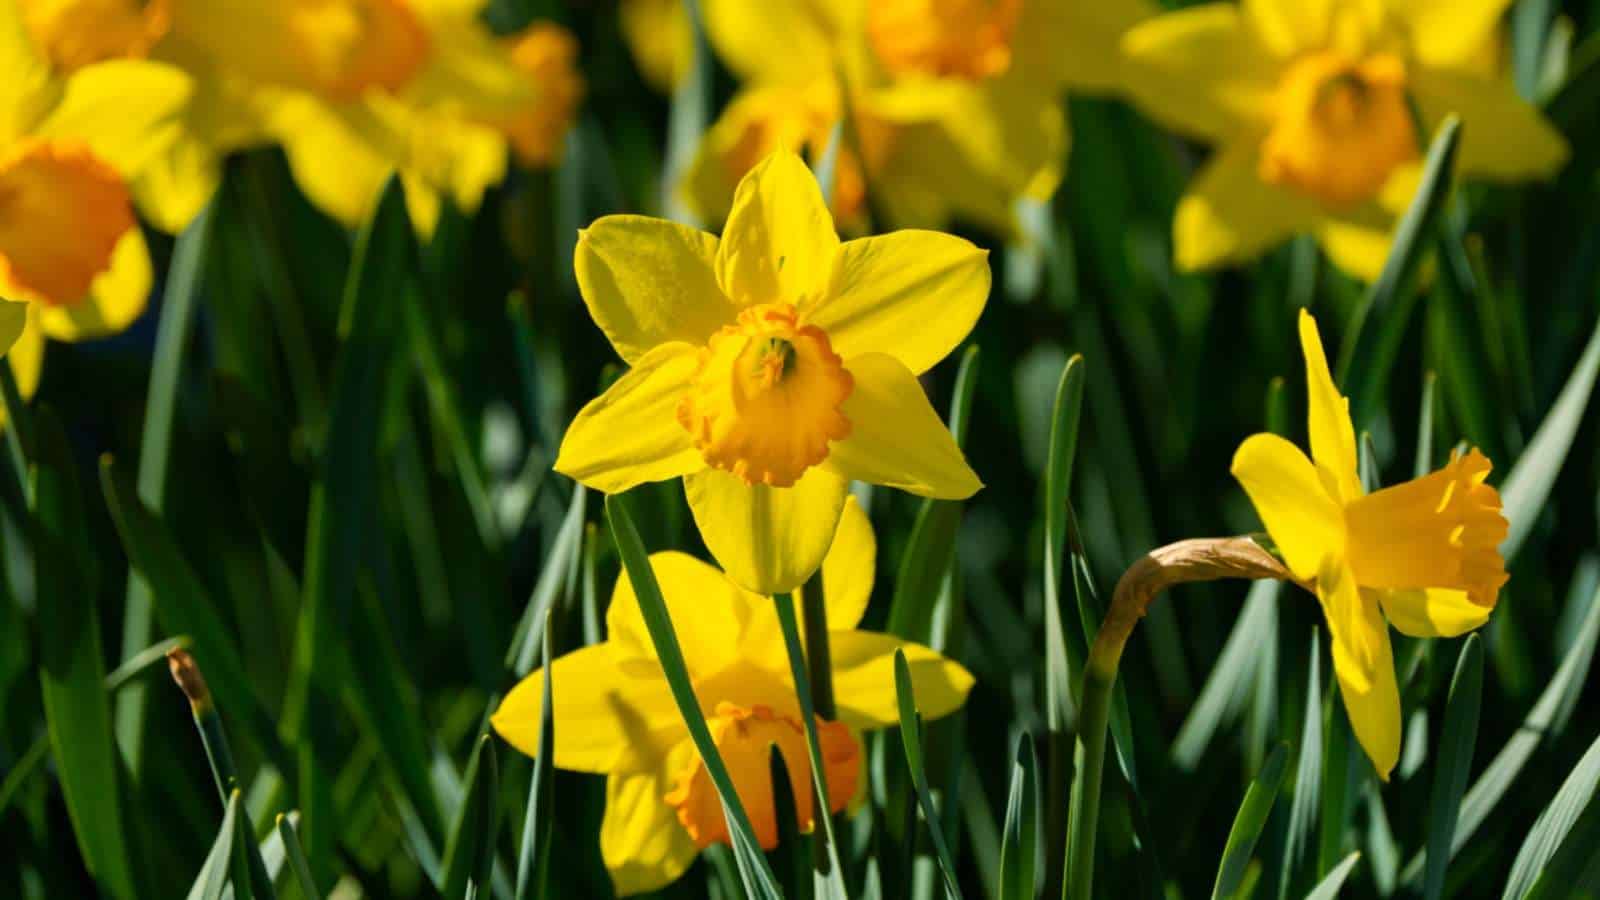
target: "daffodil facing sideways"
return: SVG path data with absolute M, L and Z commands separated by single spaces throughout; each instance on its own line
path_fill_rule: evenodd
M 24 397 L 38 382 L 46 337 L 74 342 L 124 330 L 144 310 L 152 280 L 151 261 L 131 203 L 127 181 L 164 148 L 175 132 L 177 114 L 192 88 L 184 74 L 167 66 L 136 60 L 89 61 L 77 66 L 57 65 L 56 57 L 98 58 L 70 42 L 39 43 L 38 6 L 18 6 L 16 0 L 0 0 L 0 299 L 0 349 L 5 348 Z
M 1398 759 L 1401 736 L 1401 711 L 1387 626 L 1414 637 L 1455 637 L 1485 623 L 1508 576 L 1498 549 L 1508 530 L 1497 491 L 1484 482 L 1492 466 L 1480 452 L 1453 453 L 1447 466 L 1428 475 L 1367 494 L 1357 473 L 1357 450 L 1347 402 L 1332 381 L 1314 320 L 1302 309 L 1299 325 L 1308 381 L 1311 458 L 1280 436 L 1256 434 L 1239 446 L 1231 470 L 1250 497 L 1289 571 L 1319 597 L 1328 623 L 1335 671 L 1355 735 L 1385 780 Z
M 1058 184 L 1068 142 L 1062 92 L 1067 84 L 1102 90 L 1118 82 L 1118 39 L 1122 31 L 1147 13 L 1144 2 L 1105 4 L 1058 0 L 844 0 L 824 3 L 790 0 L 753 4 L 736 0 L 706 0 L 702 4 L 710 43 L 745 84 L 705 137 L 683 187 L 694 209 L 706 219 L 717 219 L 728 209 L 735 184 L 764 155 L 780 148 L 820 158 L 839 122 L 846 119 L 830 204 L 840 224 L 852 231 L 864 225 L 869 206 L 892 226 L 941 227 L 957 216 L 1006 233 L 1015 231 L 1015 204 L 1020 198 L 1047 199 Z
M 606 617 L 608 640 L 559 657 L 551 664 L 555 766 L 607 775 L 606 806 L 601 832 L 601 853 L 619 895 L 656 890 L 681 876 L 702 848 L 729 840 L 721 804 L 673 700 L 626 573 L 617 582 Z M 779 835 L 768 759 L 775 745 L 788 771 L 800 827 L 809 831 L 815 816 L 805 731 L 773 600 L 747 592 L 712 566 L 680 552 L 658 552 L 649 557 L 681 645 L 694 691 L 721 756 L 763 848 L 775 848 Z M 898 719 L 893 660 L 897 648 L 906 654 L 919 709 L 931 720 L 960 708 L 974 680 L 963 667 L 927 648 L 888 635 L 856 630 L 872 591 L 876 546 L 868 519 L 853 499 L 845 506 L 822 573 L 838 720 L 816 720 L 832 811 L 842 811 L 857 793 L 863 765 L 860 732 L 895 725 Z M 498 734 L 528 755 L 537 751 L 545 673 L 540 669 L 514 687 L 491 719 Z
M 1172 228 L 1177 260 L 1187 270 L 1248 261 L 1294 233 L 1312 234 L 1335 263 L 1357 277 L 1373 280 L 1383 266 L 1393 224 L 1416 190 L 1425 135 L 1454 112 L 1463 122 L 1459 167 L 1463 175 L 1510 181 L 1549 176 L 1564 163 L 1568 152 L 1564 138 L 1500 76 L 1499 23 L 1510 0 L 1246 0 L 1240 4 L 1215 2 L 1164 14 L 1130 29 L 1122 43 L 1133 63 L 1127 86 L 1141 107 L 1163 123 L 1217 146 L 1179 203 Z
M 722 237 L 641 216 L 606 216 L 581 232 L 574 259 L 578 284 L 591 315 L 630 369 L 579 413 L 565 434 L 554 468 L 593 488 L 618 494 L 639 484 L 683 477 L 690 508 L 706 544 L 730 577 L 750 591 L 769 594 L 795 589 L 823 563 L 852 479 L 890 486 L 925 496 L 965 499 L 982 486 L 916 380 L 965 338 L 985 306 L 991 279 L 986 252 L 961 239 L 933 232 L 905 231 L 840 243 L 815 178 L 796 155 L 779 151 L 760 163 L 741 183 Z

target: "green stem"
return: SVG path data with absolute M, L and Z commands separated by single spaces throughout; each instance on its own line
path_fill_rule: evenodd
M 815 802 L 813 819 L 822 822 L 822 843 L 816 845 L 814 860 L 817 870 L 838 878 L 842 876 L 832 815 L 832 808 L 816 722 L 819 716 L 830 719 L 832 715 L 822 713 L 821 708 L 816 702 L 815 684 L 819 679 L 818 667 L 822 667 L 820 679 L 828 693 L 828 705 L 832 706 L 830 665 L 827 661 L 826 624 L 823 619 L 821 647 L 811 642 L 814 631 L 813 621 L 818 618 L 807 602 L 806 630 L 808 654 L 801 644 L 792 595 L 779 595 L 774 600 L 803 717 L 812 777 L 815 787 L 813 798 Z M 819 574 L 807 584 L 804 594 L 811 594 L 811 583 L 821 583 Z M 810 678 L 805 677 L 809 660 Z
M 1079 715 L 1079 736 L 1075 759 L 1075 774 L 1070 803 L 1073 812 L 1068 832 L 1068 852 L 1063 890 L 1063 898 L 1088 900 L 1092 895 L 1093 868 L 1110 701 L 1117 673 L 1114 667 L 1109 673 L 1092 670 L 1086 671 Z
M 832 682 L 832 669 L 828 625 L 826 615 L 826 597 L 822 574 L 819 569 L 806 583 L 800 593 L 807 662 L 809 667 L 810 691 L 817 715 L 830 721 L 837 718 L 835 699 Z
M 1110 703 L 1122 654 L 1131 633 L 1157 595 L 1175 584 L 1230 578 L 1294 580 L 1283 564 L 1249 537 L 1184 540 L 1152 551 L 1133 563 L 1119 580 L 1110 606 L 1091 646 L 1085 668 L 1076 753 L 1063 892 L 1064 900 L 1090 900 Z
M 7 443 L 15 472 L 24 498 L 31 500 L 28 453 L 31 436 L 27 410 L 19 392 L 12 367 L 7 359 L 0 367 L 0 397 L 4 406 Z

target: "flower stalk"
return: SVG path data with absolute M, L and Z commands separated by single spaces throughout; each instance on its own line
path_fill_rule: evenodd
M 1068 831 L 1067 866 L 1063 895 L 1066 900 L 1088 900 L 1092 895 L 1093 868 L 1110 701 L 1122 654 L 1133 629 L 1159 594 L 1177 584 L 1230 578 L 1296 580 L 1279 559 L 1250 536 L 1183 540 L 1151 551 L 1132 564 L 1118 582 L 1110 606 L 1091 647 L 1084 672 L 1071 804 L 1072 813 Z

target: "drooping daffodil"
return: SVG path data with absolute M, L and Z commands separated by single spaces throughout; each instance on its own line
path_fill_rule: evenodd
M 619 895 L 656 890 L 682 875 L 702 848 L 729 840 L 719 799 L 671 695 L 626 573 L 618 579 L 606 617 L 607 640 L 557 658 L 551 665 L 555 766 L 607 775 L 606 806 L 601 831 L 601 853 Z M 809 831 L 815 817 L 804 726 L 773 600 L 747 592 L 710 565 L 680 552 L 657 552 L 649 558 L 677 633 L 697 700 L 761 845 L 771 850 L 779 839 L 768 754 L 776 745 L 788 771 L 800 826 Z M 834 812 L 845 809 L 860 784 L 863 755 L 858 733 L 898 723 L 893 654 L 905 652 L 919 711 L 931 720 L 959 709 L 974 681 L 963 667 L 930 649 L 889 635 L 856 630 L 871 593 L 877 548 L 868 519 L 853 499 L 846 505 L 822 571 L 837 720 L 817 719 L 829 799 Z M 525 753 L 536 754 L 545 675 L 541 669 L 514 687 L 491 719 L 501 737 Z
M 1134 64 L 1127 86 L 1140 106 L 1161 122 L 1217 146 L 1179 203 L 1172 231 L 1179 266 L 1198 269 L 1249 260 L 1295 233 L 1313 234 L 1336 265 L 1369 281 L 1383 268 L 1393 223 L 1415 193 L 1426 136 L 1453 112 L 1464 122 L 1458 160 L 1461 174 L 1501 180 L 1522 180 L 1550 176 L 1567 159 L 1566 141 L 1536 109 L 1518 96 L 1497 65 L 1500 20 L 1510 0 L 1465 0 L 1455 3 L 1376 0 L 1248 0 L 1242 3 L 1210 3 L 1165 14 L 1133 27 L 1122 42 Z M 1412 119 L 1414 103 L 1423 133 Z
M 97 59 L 96 53 L 59 42 L 51 53 L 37 41 L 15 0 L 0 0 L 0 299 L 0 337 L 24 397 L 38 384 L 46 338 L 74 341 L 106 336 L 126 328 L 144 310 L 152 281 L 152 264 L 131 203 L 127 181 L 164 148 L 173 135 L 177 113 L 191 92 L 190 80 L 173 68 L 139 60 L 113 59 L 69 67 L 56 65 L 53 58 Z
M 742 180 L 722 237 L 651 217 L 605 216 L 580 233 L 575 255 L 576 280 L 592 317 L 630 368 L 607 390 L 581 410 L 566 432 L 554 468 L 605 493 L 619 493 L 642 483 L 683 477 L 690 509 L 708 548 L 737 584 L 761 594 L 793 590 L 821 566 L 853 479 L 933 497 L 966 498 L 982 486 L 916 380 L 966 338 L 986 303 L 991 279 L 986 252 L 958 237 L 908 230 L 841 243 L 812 172 L 792 153 L 780 150 L 761 163 Z
M 1238 448 L 1231 471 L 1244 487 L 1293 576 L 1316 592 L 1328 623 L 1335 672 L 1353 730 L 1381 778 L 1387 779 L 1399 756 L 1402 718 L 1387 626 L 1414 637 L 1454 637 L 1486 622 L 1508 577 L 1498 549 L 1508 530 L 1497 491 L 1485 482 L 1491 463 L 1478 450 L 1452 454 L 1449 464 L 1428 475 L 1367 494 L 1358 475 L 1356 443 L 1347 401 L 1334 386 L 1313 317 L 1302 309 L 1299 322 L 1309 395 L 1310 459 L 1286 439 L 1270 434 L 1254 434 Z

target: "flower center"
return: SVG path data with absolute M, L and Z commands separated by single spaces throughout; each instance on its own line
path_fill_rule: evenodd
M 578 44 L 566 29 L 552 23 L 542 23 L 532 26 L 511 44 L 511 60 L 516 67 L 527 74 L 540 91 L 538 100 L 503 126 L 520 158 L 530 165 L 547 165 L 557 158 L 563 137 L 573 118 L 574 111 L 584 92 L 584 82 L 576 67 Z
M 770 764 L 771 747 L 777 747 L 787 770 L 800 828 L 805 832 L 815 827 L 808 752 L 803 724 L 793 717 L 777 714 L 770 708 L 758 705 L 748 708 L 721 702 L 707 725 L 762 847 L 770 851 L 779 843 Z M 677 818 L 700 848 L 730 841 L 720 799 L 698 755 L 678 777 L 674 789 L 662 798 L 677 809 Z M 856 792 L 860 766 L 860 747 L 845 724 L 817 719 L 817 725 L 832 813 L 842 810 Z
M 1393 589 L 1444 588 L 1465 591 L 1472 603 L 1493 607 L 1499 589 L 1508 579 L 1498 548 L 1509 530 L 1496 489 L 1484 483 L 1492 465 L 1476 448 L 1464 455 L 1455 452 L 1447 466 L 1427 476 L 1374 492 L 1347 505 L 1348 559 L 1360 584 Z
M 829 442 L 848 436 L 851 425 L 840 409 L 855 384 L 821 328 L 800 324 L 794 307 L 786 303 L 755 305 L 741 312 L 736 323 L 715 332 L 700 353 L 699 364 L 688 391 L 680 400 L 676 417 L 710 465 L 730 472 L 748 483 L 792 487 L 806 469 L 827 458 Z
M 867 28 L 869 40 L 879 61 L 893 74 L 981 79 L 1004 73 L 1011 64 L 1011 39 L 1022 8 L 1022 0 L 880 0 L 869 5 Z
M 354 99 L 370 88 L 397 89 L 423 65 L 429 48 L 427 34 L 412 8 L 403 0 L 298 0 L 290 18 L 302 60 L 308 67 L 313 88 L 335 99 Z
M 1275 119 L 1261 147 L 1260 176 L 1267 182 L 1293 188 L 1331 206 L 1353 206 L 1378 194 L 1394 168 L 1417 157 L 1417 140 L 1406 94 L 1406 71 L 1400 57 L 1381 52 L 1359 60 L 1333 50 L 1309 54 L 1290 65 L 1274 95 Z
M 0 293 L 12 300 L 26 300 L 58 305 L 77 303 L 88 294 L 94 278 L 109 268 L 114 248 L 125 233 L 136 226 L 128 192 L 119 174 L 80 144 L 27 139 L 0 157 Z
M 29 35 L 56 69 L 70 71 L 92 63 L 114 58 L 141 57 L 169 30 L 170 0 L 20 0 L 21 14 Z

